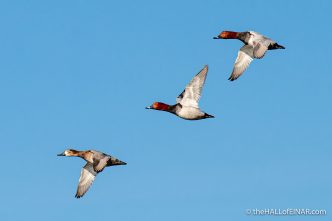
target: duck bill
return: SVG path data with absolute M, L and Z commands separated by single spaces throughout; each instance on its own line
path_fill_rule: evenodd
M 65 156 L 64 151 L 63 153 L 57 154 L 57 156 Z
M 144 108 L 146 109 L 152 109 L 152 106 L 148 106 L 146 107 Z

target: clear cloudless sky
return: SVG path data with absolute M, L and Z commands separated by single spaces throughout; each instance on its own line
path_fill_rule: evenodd
M 178 1 L 174 0 L 110 1 L 21 1 L 3 0 L 0 4 L 0 141 L 1 159 L 0 218 L 7 221 L 36 220 L 119 220 L 123 221 L 218 220 L 331 220 L 332 206 L 331 140 L 332 120 L 331 27 L 331 1 Z M 245 73 L 235 82 L 228 81 L 241 42 L 234 40 L 212 40 L 223 30 L 245 31 L 254 29 L 285 46 L 286 50 L 268 51 L 263 60 L 254 60 Z M 217 118 L 197 121 L 187 121 L 170 114 L 146 109 L 154 100 L 172 104 L 190 80 L 206 63 L 210 67 L 200 104 L 202 109 Z M 107 168 L 99 175 L 86 195 L 79 200 L 74 197 L 81 169 L 85 162 L 78 158 L 59 157 L 55 155 L 70 147 L 76 149 L 98 149 L 129 163 L 125 166 Z M 325 209 L 329 215 L 320 217 L 314 216 L 246 216 L 244 210 L 254 208 L 262 209 L 269 208 L 281 209 L 294 208 Z

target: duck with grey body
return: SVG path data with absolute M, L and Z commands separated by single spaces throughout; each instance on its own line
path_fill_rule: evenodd
M 216 37 L 213 39 L 237 39 L 243 42 L 244 46 L 241 47 L 239 51 L 230 77 L 229 78 L 230 81 L 233 81 L 239 78 L 253 60 L 254 59 L 260 59 L 264 57 L 266 51 L 270 50 L 281 49 L 285 49 L 285 47 L 279 44 L 273 40 L 258 33 L 253 31 L 238 32 L 230 31 L 223 31 Z
M 165 111 L 174 114 L 183 119 L 188 120 L 199 120 L 209 118 L 213 118 L 215 117 L 202 111 L 199 107 L 198 103 L 200 99 L 202 91 L 207 75 L 208 70 L 208 66 L 206 65 L 190 82 L 179 96 L 177 97 L 175 105 L 170 105 L 160 102 L 155 102 L 150 106 L 146 107 L 146 109 L 152 109 L 160 111 Z

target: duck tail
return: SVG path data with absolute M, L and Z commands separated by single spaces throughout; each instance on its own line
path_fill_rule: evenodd
M 285 47 L 281 45 L 280 45 L 277 43 L 276 43 L 272 45 L 270 49 L 269 47 L 270 50 L 279 49 L 285 49 Z
M 216 118 L 212 115 L 210 115 L 206 113 L 204 114 L 204 118 Z

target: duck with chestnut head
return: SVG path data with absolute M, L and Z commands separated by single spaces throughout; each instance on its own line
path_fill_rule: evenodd
M 252 31 L 239 32 L 229 31 L 223 31 L 216 37 L 213 39 L 237 39 L 243 42 L 244 46 L 240 48 L 230 77 L 229 78 L 230 81 L 233 81 L 240 77 L 247 68 L 254 58 L 259 59 L 263 58 L 267 50 L 284 49 L 286 48 L 271 39 L 264 36 L 256 32 Z
M 208 114 L 200 110 L 198 103 L 201 96 L 202 91 L 206 78 L 208 70 L 208 66 L 206 65 L 190 82 L 183 91 L 176 99 L 176 104 L 170 105 L 160 102 L 155 102 L 150 106 L 146 107 L 146 109 L 152 109 L 161 111 L 165 111 L 176 115 L 181 118 L 188 120 L 198 120 L 208 118 L 214 118 L 214 116 Z

